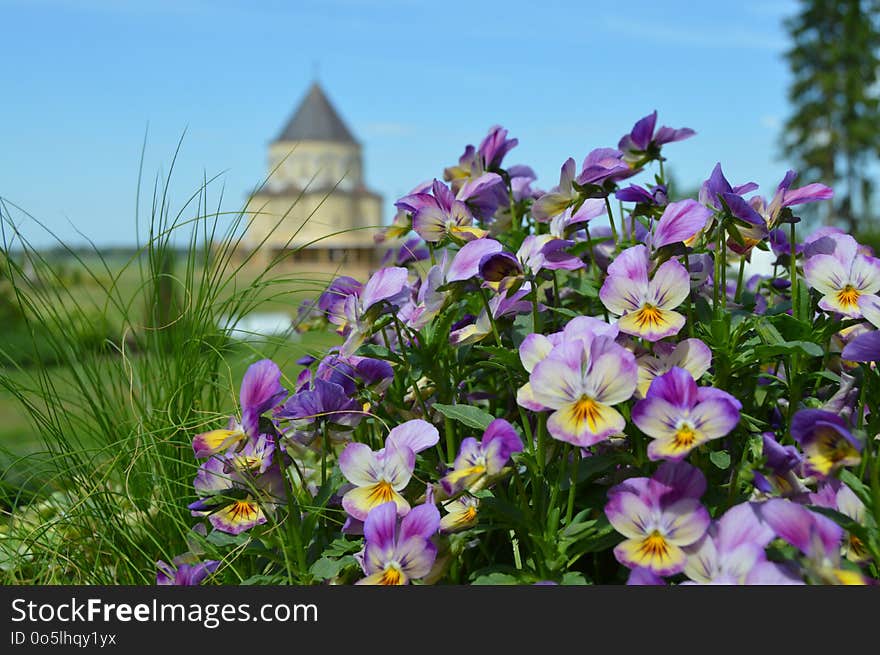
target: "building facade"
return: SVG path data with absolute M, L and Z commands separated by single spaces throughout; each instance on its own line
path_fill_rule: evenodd
M 313 83 L 306 95 L 278 136 L 269 146 L 266 184 L 249 198 L 247 209 L 250 224 L 241 243 L 242 250 L 252 254 L 253 262 L 264 263 L 282 255 L 284 268 L 305 274 L 316 273 L 323 277 L 341 273 L 363 280 L 378 266 L 381 253 L 373 240 L 382 223 L 382 197 L 365 186 L 362 148 L 342 119 L 319 84 Z

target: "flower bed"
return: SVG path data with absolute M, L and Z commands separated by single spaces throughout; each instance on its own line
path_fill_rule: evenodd
M 691 584 L 866 584 L 878 579 L 880 498 L 880 373 L 880 261 L 850 236 L 830 227 L 802 234 L 798 207 L 832 198 L 832 189 L 818 183 L 794 188 L 796 173 L 788 172 L 769 200 L 755 194 L 756 183 L 732 185 L 717 165 L 695 198 L 677 199 L 664 176 L 665 147 L 695 134 L 691 129 L 657 128 L 656 112 L 637 122 L 615 147 L 592 150 L 578 169 L 573 158 L 563 163 L 558 186 L 538 191 L 531 168 L 503 163 L 516 141 L 498 126 L 437 179 L 419 186 L 397 202 L 398 216 L 382 237 L 402 240 L 389 262 L 364 283 L 342 276 L 301 312 L 301 329 L 337 329 L 345 343 L 318 358 L 307 358 L 301 375 L 282 384 L 283 373 L 270 359 L 257 362 L 247 371 L 229 424 L 194 436 L 194 456 L 202 463 L 194 484 L 192 551 L 159 568 L 159 582 L 197 584 L 225 566 L 250 571 L 248 582 L 403 584 Z M 744 276 L 754 250 L 773 252 L 773 274 Z M 628 180 L 651 170 L 652 181 L 639 187 Z

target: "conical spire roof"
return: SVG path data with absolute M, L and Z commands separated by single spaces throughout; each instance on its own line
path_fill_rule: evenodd
M 328 98 L 319 84 L 315 82 L 311 86 L 308 92 L 276 140 L 281 141 L 293 141 L 308 140 L 337 142 L 357 144 L 356 140 Z

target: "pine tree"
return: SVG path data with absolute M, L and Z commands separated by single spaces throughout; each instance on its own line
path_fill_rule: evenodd
M 803 0 L 800 12 L 785 23 L 793 44 L 785 54 L 794 77 L 788 95 L 795 111 L 786 123 L 783 144 L 785 152 L 796 160 L 803 178 L 832 185 L 837 192 L 833 208 L 829 202 L 825 222 L 830 223 L 836 218 L 851 231 L 870 229 L 872 184 L 867 169 L 880 153 L 880 85 L 877 80 L 880 67 L 880 0 Z

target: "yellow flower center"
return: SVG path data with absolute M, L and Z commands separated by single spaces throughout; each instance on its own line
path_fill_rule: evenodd
M 381 585 L 399 585 L 403 584 L 403 576 L 401 571 L 395 566 L 392 565 L 384 570 L 382 577 L 379 583 Z
M 653 530 L 642 542 L 639 547 L 640 553 L 647 557 L 651 557 L 666 558 L 669 553 L 669 547 L 665 539 L 658 530 Z
M 229 517 L 234 521 L 245 520 L 250 520 L 257 515 L 257 510 L 253 503 L 246 501 L 235 501 L 228 510 Z
M 861 294 L 861 292 L 848 283 L 847 285 L 837 292 L 837 302 L 843 307 L 847 309 L 853 309 L 858 307 L 858 300 Z
M 586 421 L 591 429 L 595 429 L 600 413 L 599 404 L 592 398 L 583 394 L 575 403 L 572 412 L 572 416 L 577 425 Z
M 693 447 L 696 442 L 696 434 L 690 425 L 684 424 L 676 431 L 673 442 L 675 447 L 678 449 L 688 449 Z
M 372 506 L 376 506 L 393 500 L 395 493 L 390 483 L 384 480 L 374 484 L 367 499 Z
M 636 319 L 636 323 L 639 329 L 651 329 L 660 327 L 663 323 L 662 311 L 656 307 L 649 304 L 646 304 L 637 311 Z

